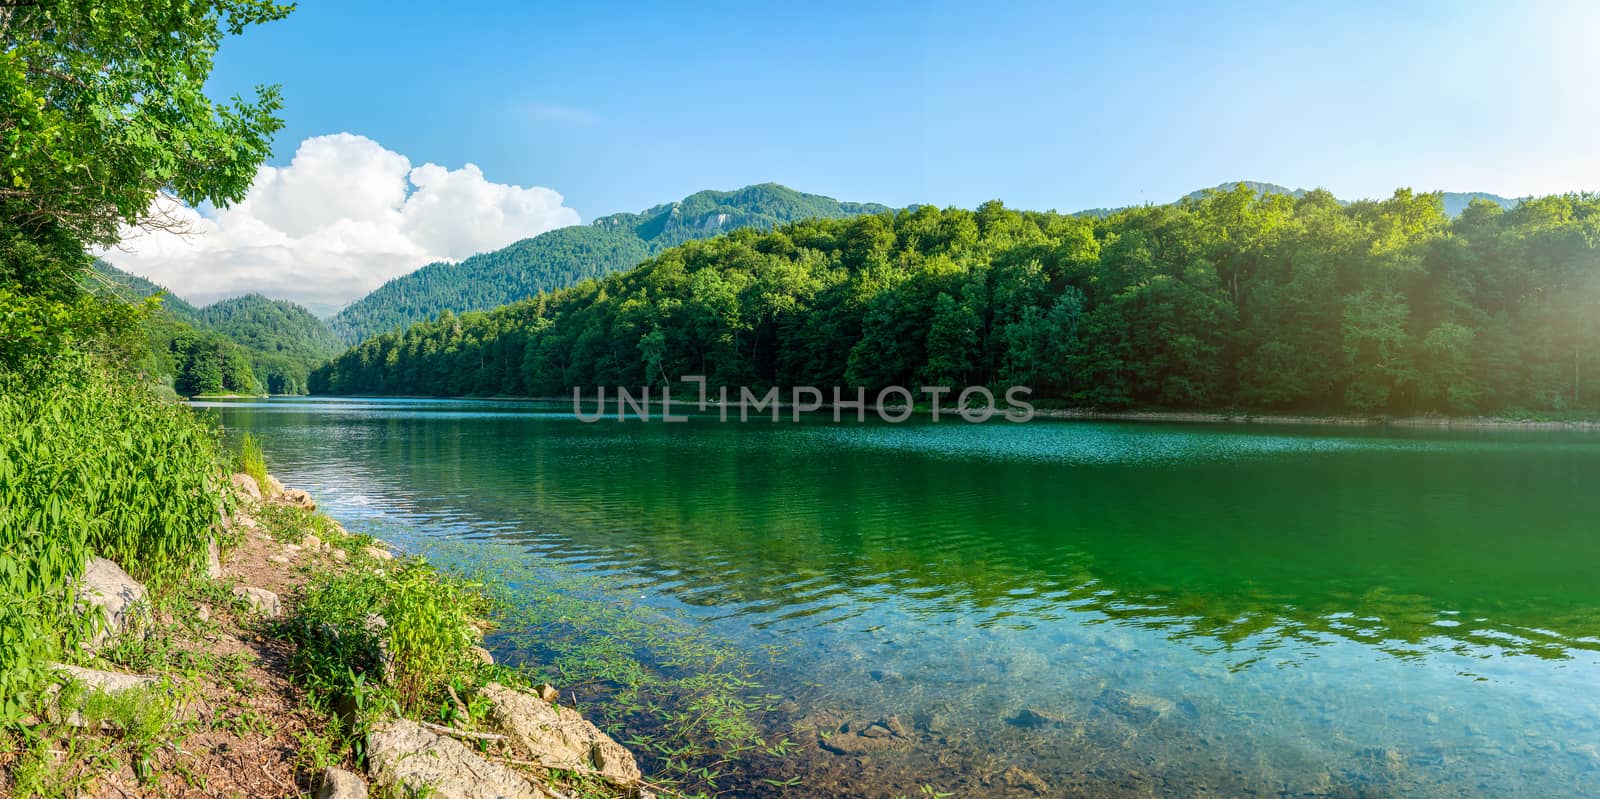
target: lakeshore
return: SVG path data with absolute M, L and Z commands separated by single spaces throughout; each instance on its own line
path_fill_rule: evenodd
M 417 558 L 400 557 L 383 544 L 318 513 L 309 493 L 240 473 L 232 475 L 204 574 L 145 586 L 109 559 L 93 558 L 78 587 L 91 617 L 104 619 L 103 631 L 64 663 L 50 666 L 59 682 L 21 722 L 27 737 L 6 736 L 0 755 L 0 796 L 81 797 L 303 797 L 355 799 L 373 795 L 430 795 L 439 799 L 649 796 L 657 793 L 640 772 L 631 752 L 566 706 L 555 687 L 497 665 L 479 644 L 488 600 Z M 421 614 L 401 603 L 374 600 L 343 615 L 328 612 L 329 597 L 359 585 L 407 597 Z M 453 706 L 440 711 L 426 705 L 440 688 Z

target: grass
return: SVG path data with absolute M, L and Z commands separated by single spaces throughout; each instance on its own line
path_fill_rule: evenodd
M 221 451 L 216 430 L 188 409 L 158 400 L 146 387 L 114 375 L 85 356 L 61 356 L 46 374 L 26 380 L 14 374 L 0 374 L 0 723 L 17 720 L 45 682 L 44 664 L 74 650 L 91 632 L 97 616 L 79 612 L 71 584 L 91 555 L 109 558 L 143 581 L 200 572 L 221 500 Z
M 252 478 L 263 496 L 269 496 L 271 492 L 270 483 L 264 454 L 259 441 L 250 433 L 245 433 L 240 442 L 236 462 L 236 469 Z

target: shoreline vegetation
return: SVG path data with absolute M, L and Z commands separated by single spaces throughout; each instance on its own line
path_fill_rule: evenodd
M 88 611 L 84 635 L 36 663 L 31 686 L 9 680 L 7 698 L 15 717 L 0 733 L 0 794 L 10 797 L 143 796 L 365 797 L 369 786 L 380 796 L 476 797 L 489 794 L 522 799 L 675 796 L 688 795 L 644 778 L 631 751 L 584 718 L 555 687 L 501 665 L 480 645 L 493 600 L 479 584 L 437 570 L 420 558 L 397 558 L 385 545 L 315 512 L 315 500 L 265 474 L 255 442 L 247 436 L 235 472 L 212 498 L 217 516 L 206 528 L 200 573 L 162 572 L 141 583 L 113 561 L 96 556 L 68 580 L 72 607 Z

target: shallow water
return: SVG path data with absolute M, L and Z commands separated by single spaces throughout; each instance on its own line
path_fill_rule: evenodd
M 794 701 L 774 724 L 804 729 L 897 715 L 909 730 L 902 746 L 839 755 L 808 745 L 789 768 L 831 794 L 889 797 L 929 783 L 962 795 L 1594 795 L 1600 773 L 1600 438 L 1578 434 L 1454 433 L 1066 422 L 869 424 L 578 423 L 562 404 L 472 401 L 290 399 L 210 403 L 231 432 L 256 431 L 274 470 L 348 525 L 412 547 L 440 537 L 513 545 L 616 580 L 634 599 L 685 612 L 751 651 L 779 643 L 787 654 L 764 678 Z

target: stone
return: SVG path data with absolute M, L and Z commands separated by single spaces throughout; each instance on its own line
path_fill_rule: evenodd
M 394 555 L 386 549 L 376 546 L 367 546 L 362 550 L 366 555 L 374 559 L 388 561 L 394 559 Z
M 268 491 L 270 496 L 275 497 L 283 495 L 285 491 L 284 485 L 274 476 L 268 474 Z
M 231 475 L 230 480 L 236 495 L 242 499 L 258 502 L 263 499 L 261 489 L 254 477 L 244 473 L 235 473 Z
M 1048 795 L 1051 790 L 1049 784 L 1032 772 L 1012 765 L 1001 776 L 1005 784 L 1013 788 L 1022 788 L 1039 795 Z
M 211 538 L 208 542 L 207 551 L 207 564 L 206 573 L 208 578 L 212 580 L 217 580 L 222 578 L 223 574 L 220 558 L 220 547 L 218 542 L 215 538 Z
M 100 613 L 101 622 L 89 641 L 91 648 L 97 647 L 113 636 L 120 634 L 136 615 L 142 612 L 146 590 L 114 562 L 103 558 L 94 557 L 87 561 L 78 590 L 79 599 Z
M 233 595 L 245 601 L 251 613 L 270 619 L 279 618 L 283 613 L 283 608 L 280 599 L 276 593 L 265 589 L 246 586 L 238 586 L 233 589 Z
M 473 752 L 464 743 L 432 732 L 410 720 L 396 719 L 377 726 L 368 735 L 367 748 L 369 771 L 375 784 L 400 795 L 424 795 L 439 799 L 545 799 L 546 794 L 518 772 L 504 765 L 486 760 Z
M 317 507 L 316 503 L 309 493 L 300 489 L 284 489 L 281 493 L 280 498 L 287 503 L 309 511 L 314 511 Z
M 313 534 L 306 534 L 301 541 L 299 545 L 304 549 L 309 550 L 320 550 L 323 546 L 323 542 L 321 538 Z
M 339 768 L 328 768 L 324 773 L 316 795 L 316 799 L 366 799 L 368 795 L 366 783 L 357 775 Z
M 493 665 L 495 661 L 493 655 L 486 648 L 479 646 L 474 646 L 470 648 L 470 653 L 474 659 L 484 665 Z
M 331 550 L 331 556 L 334 560 L 342 563 L 348 561 L 348 553 L 342 549 L 335 548 Z
M 1012 725 L 1030 729 L 1060 726 L 1064 724 L 1064 720 L 1050 714 L 1031 708 L 1025 708 L 1006 721 Z
M 211 621 L 211 611 L 208 605 L 201 604 L 196 607 L 195 615 L 196 619 L 203 623 Z
M 642 776 L 632 753 L 570 708 L 560 707 L 533 695 L 513 690 L 497 683 L 490 683 L 479 692 L 491 703 L 489 718 L 535 761 L 547 768 L 566 769 L 593 773 L 619 786 L 638 785 Z
M 283 554 L 269 555 L 267 560 L 272 563 L 279 565 L 286 566 L 291 563 L 291 558 L 288 556 Z
M 559 690 L 549 683 L 540 683 L 534 687 L 535 693 L 545 701 L 552 703 L 556 702 L 559 697 Z
M 91 691 L 108 694 L 116 694 L 131 690 L 151 689 L 159 683 L 156 677 L 97 670 L 62 664 L 53 664 L 52 668 Z
M 845 723 L 826 735 L 819 735 L 818 743 L 821 748 L 839 755 L 857 756 L 905 746 L 908 742 L 906 735 L 896 729 L 904 730 L 903 725 L 895 716 L 873 721 L 861 720 Z

